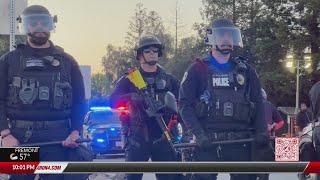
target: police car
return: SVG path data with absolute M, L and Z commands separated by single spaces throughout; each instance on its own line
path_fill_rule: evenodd
M 123 153 L 123 142 L 121 136 L 121 126 L 118 113 L 114 111 L 108 106 L 92 106 L 87 114 L 85 120 L 85 124 L 83 130 L 83 134 L 84 138 L 88 138 L 92 141 L 86 145 L 90 148 L 93 151 L 95 155 L 106 154 L 114 154 Z

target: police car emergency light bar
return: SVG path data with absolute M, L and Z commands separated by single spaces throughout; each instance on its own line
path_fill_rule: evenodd
M 95 107 L 90 107 L 90 111 L 97 112 L 107 112 L 112 110 L 112 108 L 108 106 L 93 106 Z
M 95 112 L 110 112 L 123 113 L 127 113 L 129 112 L 128 107 L 127 107 L 124 105 L 121 106 L 116 108 L 112 108 L 109 106 L 96 106 L 90 107 L 90 111 Z
M 320 173 L 320 162 L 255 162 L 249 161 L 251 162 L 106 162 L 34 162 L 0 162 L 0 173 L 13 174 L 36 174 L 69 173 L 88 173 L 101 172 L 124 173 L 154 173 L 152 172 L 161 173 L 210 173 L 221 172 L 244 173 L 260 173 L 283 172 L 316 173 Z

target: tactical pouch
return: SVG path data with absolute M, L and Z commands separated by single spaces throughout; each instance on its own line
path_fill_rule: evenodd
M 49 101 L 49 93 L 50 95 L 49 87 L 45 86 L 40 86 L 39 89 L 39 100 Z
M 67 108 L 71 108 L 72 104 L 72 89 L 71 85 L 67 82 L 65 82 L 63 90 L 65 91 L 63 91 L 64 93 L 64 107 Z
M 62 83 L 60 82 L 56 82 L 54 86 L 54 91 L 53 104 L 53 108 L 56 109 L 62 109 L 71 107 L 72 101 L 72 90 L 71 85 L 67 82 Z
M 199 118 L 203 118 L 207 115 L 209 114 L 209 110 L 210 110 L 209 106 L 205 103 L 204 102 L 200 102 L 198 103 L 197 103 L 195 108 L 196 116 Z
M 234 108 L 233 103 L 229 102 L 225 102 L 223 105 L 223 115 L 228 117 L 232 117 L 234 113 Z
M 19 92 L 19 97 L 23 104 L 33 104 L 33 103 L 36 99 L 38 95 L 38 90 L 39 82 L 38 82 L 33 79 L 22 79 L 22 84 L 21 88 Z
M 13 77 L 12 84 L 9 85 L 8 94 L 9 94 L 8 97 L 9 97 L 8 100 L 8 104 L 10 105 L 14 105 L 18 104 L 19 94 L 19 93 L 21 86 L 21 78 L 19 77 Z
M 235 103 L 234 106 L 234 110 L 233 119 L 238 120 L 236 121 L 241 121 L 245 122 L 250 123 L 251 119 L 251 118 L 253 115 L 254 110 L 253 103 Z

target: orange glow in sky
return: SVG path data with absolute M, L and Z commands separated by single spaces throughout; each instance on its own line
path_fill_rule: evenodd
M 101 59 L 105 54 L 107 43 L 119 46 L 123 45 L 128 27 L 128 22 L 133 15 L 136 4 L 140 2 L 149 10 L 154 10 L 158 12 L 168 30 L 173 34 L 176 2 L 177 1 L 171 0 L 89 0 L 28 0 L 28 5 L 38 4 L 47 7 L 52 15 L 58 15 L 58 22 L 56 25 L 56 31 L 52 33 L 51 38 L 55 44 L 64 48 L 66 52 L 74 56 L 80 65 L 91 65 L 93 73 L 102 72 Z M 191 26 L 196 22 L 201 21 L 200 13 L 199 10 L 202 4 L 200 0 L 179 0 L 179 11 L 181 23 L 183 26 L 182 36 L 186 36 L 195 33 Z

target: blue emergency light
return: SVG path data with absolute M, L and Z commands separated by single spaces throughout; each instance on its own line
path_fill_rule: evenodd
M 113 110 L 110 108 L 112 107 L 106 106 L 93 106 L 95 107 L 90 107 L 90 110 L 96 112 L 105 112 Z
M 99 138 L 95 140 L 98 141 L 96 142 L 102 143 L 106 140 Z

